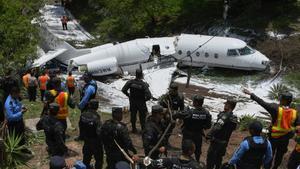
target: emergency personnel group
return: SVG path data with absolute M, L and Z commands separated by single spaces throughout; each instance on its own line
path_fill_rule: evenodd
M 290 106 L 293 99 L 292 93 L 286 92 L 280 95 L 279 104 L 268 103 L 246 89 L 242 91 L 264 108 L 272 116 L 272 123 L 268 137 L 262 136 L 263 125 L 258 121 L 252 122 L 248 127 L 250 135 L 244 139 L 230 160 L 226 163 L 222 163 L 231 134 L 237 128 L 238 119 L 233 112 L 238 101 L 228 99 L 224 104 L 224 110 L 218 114 L 216 121 L 213 125 L 210 112 L 203 107 L 205 97 L 198 95 L 193 96 L 193 108 L 185 107 L 183 95 L 178 90 L 178 86 L 173 83 L 169 86 L 169 91 L 158 99 L 158 104 L 153 106 L 149 116 L 146 102 L 153 98 L 149 89 L 149 85 L 143 81 L 143 74 L 141 70 L 136 69 L 136 78 L 127 82 L 121 90 L 129 99 L 131 116 L 130 120 L 133 133 L 139 133 L 136 124 L 138 113 L 141 129 L 141 134 L 145 156 L 152 158 L 146 168 L 191 169 L 199 169 L 204 167 L 199 165 L 203 138 L 210 142 L 206 160 L 206 169 L 236 168 L 241 169 L 258 169 L 262 167 L 266 169 L 277 169 L 280 165 L 284 155 L 287 151 L 290 139 L 295 138 L 296 146 L 289 158 L 287 169 L 296 169 L 300 164 L 300 120 L 299 113 Z M 103 168 L 103 155 L 105 150 L 107 169 L 121 169 L 130 168 L 129 160 L 140 164 L 140 168 L 144 168 L 145 164 L 140 159 L 129 135 L 129 131 L 126 124 L 122 122 L 124 109 L 120 107 L 112 107 L 112 119 L 106 121 L 102 124 L 101 119 L 97 111 L 99 103 L 96 99 L 97 85 L 91 74 L 85 73 L 82 78 L 85 83 L 80 93 L 80 102 L 76 105 L 81 111 L 79 123 L 79 134 L 76 140 L 84 140 L 82 164 L 88 169 L 92 168 L 99 169 Z M 75 104 L 72 98 L 76 86 L 74 78 L 70 72 L 65 83 L 54 73 L 43 72 L 40 77 L 35 77 L 33 72 L 29 71 L 23 76 L 24 87 L 27 89 L 29 101 L 36 101 L 36 89 L 39 88 L 44 106 L 40 120 L 36 126 L 38 130 L 44 130 L 48 152 L 50 157 L 50 169 L 68 168 L 63 158 L 68 155 L 68 149 L 65 144 L 67 124 L 66 120 L 69 114 L 69 108 L 75 108 Z M 0 86 L 5 92 L 1 104 L 4 108 L 1 114 L 1 121 L 6 120 L 9 131 L 14 132 L 18 135 L 23 135 L 25 126 L 23 120 L 23 115 L 27 110 L 22 104 L 20 97 L 20 90 L 18 83 L 9 77 L 3 77 L 7 78 Z M 182 137 L 182 153 L 179 157 L 161 158 L 162 155 L 168 156 L 168 152 L 173 149 L 170 138 L 176 125 L 176 121 L 181 123 Z M 20 144 L 25 144 L 26 140 L 22 137 Z M 30 153 L 29 149 L 23 149 L 23 153 Z M 93 157 L 95 162 L 94 167 L 90 164 Z

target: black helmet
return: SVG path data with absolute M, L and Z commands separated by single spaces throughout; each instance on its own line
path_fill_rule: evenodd
M 143 78 L 143 71 L 140 69 L 136 69 L 136 78 L 141 79 Z
M 163 111 L 163 107 L 160 105 L 155 105 L 153 106 L 152 107 L 152 114 L 162 113 Z
M 248 127 L 249 130 L 254 130 L 252 131 L 256 133 L 254 134 L 260 134 L 262 131 L 263 127 L 262 123 L 256 120 L 252 122 L 251 122 Z
M 194 95 L 193 97 L 193 101 L 196 102 L 203 102 L 204 101 L 204 97 L 200 95 Z
M 281 101 L 282 100 L 285 100 L 290 103 L 290 101 L 291 103 L 293 99 L 293 95 L 289 92 L 285 92 L 281 93 L 279 97 Z
M 51 114 L 56 115 L 58 112 L 60 108 L 58 104 L 56 103 L 52 103 L 49 105 L 49 109 L 51 113 Z

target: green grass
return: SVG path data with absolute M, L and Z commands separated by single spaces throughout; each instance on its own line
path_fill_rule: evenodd
M 284 80 L 286 80 L 288 84 L 292 85 L 293 86 L 299 90 L 300 90 L 300 73 L 298 72 L 292 72 L 288 73 L 285 77 L 284 75 Z

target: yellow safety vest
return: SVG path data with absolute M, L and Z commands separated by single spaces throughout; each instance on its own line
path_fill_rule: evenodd
M 294 126 L 293 125 L 297 117 L 297 112 L 296 110 L 291 108 L 287 108 L 279 107 L 278 112 L 277 119 L 275 123 L 273 124 L 272 129 L 271 137 L 276 138 L 278 138 L 283 136 L 287 134 L 293 130 L 294 130 Z

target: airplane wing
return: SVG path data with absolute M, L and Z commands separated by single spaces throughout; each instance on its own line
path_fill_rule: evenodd
M 67 51 L 67 49 L 58 49 L 56 50 L 47 52 L 46 54 L 35 60 L 32 66 L 33 67 L 39 67 L 49 61 L 53 59 Z

